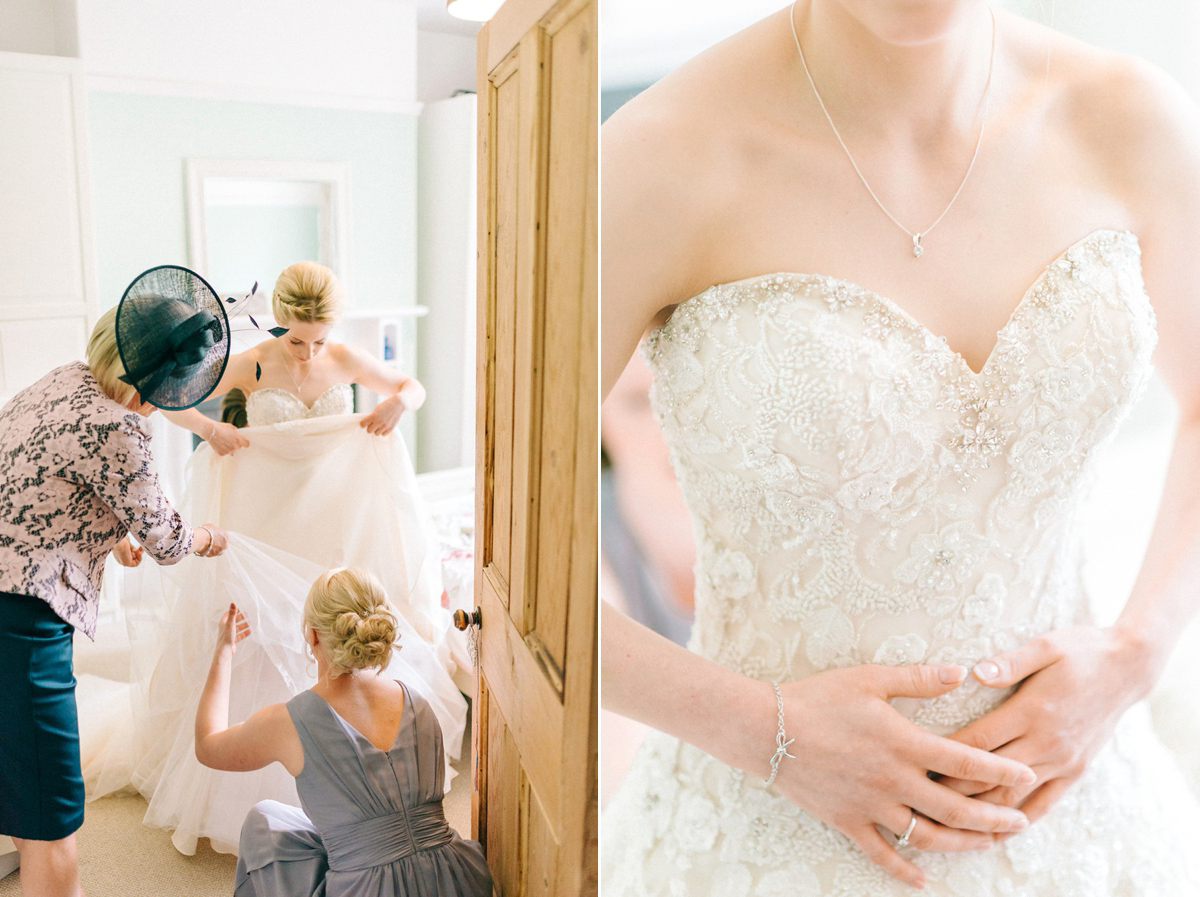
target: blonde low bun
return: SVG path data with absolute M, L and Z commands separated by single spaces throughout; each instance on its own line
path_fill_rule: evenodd
M 359 669 L 387 668 L 397 637 L 397 621 L 382 586 L 374 576 L 365 570 L 349 568 L 337 568 L 323 573 L 314 583 L 305 602 L 304 619 L 306 625 L 316 630 L 320 636 L 330 663 L 332 676 Z

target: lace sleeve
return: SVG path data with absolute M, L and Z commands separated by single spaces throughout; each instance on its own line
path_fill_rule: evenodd
M 91 428 L 92 441 L 82 476 L 151 556 L 161 564 L 175 564 L 190 552 L 193 536 L 192 529 L 170 504 L 162 491 L 152 465 L 148 435 L 133 422 L 126 419 L 118 423 Z

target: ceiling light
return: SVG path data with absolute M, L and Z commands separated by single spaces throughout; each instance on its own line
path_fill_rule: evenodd
M 447 9 L 450 14 L 458 18 L 471 21 L 484 22 L 489 21 L 502 4 L 504 0 L 447 0 Z

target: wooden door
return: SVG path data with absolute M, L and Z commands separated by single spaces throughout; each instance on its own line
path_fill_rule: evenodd
M 595 0 L 508 0 L 479 36 L 479 263 L 476 595 L 481 608 L 480 683 L 474 712 L 477 753 L 475 823 L 500 895 L 511 897 L 596 894 L 597 542 L 597 227 L 597 16 Z

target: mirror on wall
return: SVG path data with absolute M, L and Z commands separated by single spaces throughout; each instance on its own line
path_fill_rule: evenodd
M 311 259 L 336 271 L 350 297 L 353 293 L 350 282 L 349 183 L 348 166 L 341 163 L 187 159 L 189 257 L 193 266 L 208 278 L 214 289 L 223 296 L 247 293 L 257 280 L 261 299 L 251 311 L 267 311 L 262 304 L 271 293 L 274 281 L 266 281 L 298 259 Z

